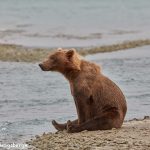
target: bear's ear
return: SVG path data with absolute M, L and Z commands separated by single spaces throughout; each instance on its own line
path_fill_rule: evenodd
M 66 55 L 68 59 L 72 58 L 73 54 L 74 56 L 75 50 L 76 49 L 71 49 L 67 51 L 66 54 Z
M 61 48 L 56 49 L 59 51 L 60 51 L 64 50 Z

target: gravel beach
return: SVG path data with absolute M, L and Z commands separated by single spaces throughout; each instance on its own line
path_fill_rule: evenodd
M 84 132 L 69 134 L 65 132 L 67 131 L 52 133 L 43 133 L 45 134 L 39 136 L 35 136 L 35 138 L 27 142 L 28 145 L 29 143 L 29 149 L 36 150 L 128 150 L 126 149 L 135 150 L 150 150 L 150 117 L 146 117 L 143 119 L 134 119 L 130 121 L 124 122 L 124 123 L 121 129 L 116 129 L 101 131 L 91 131 L 93 132 L 86 131 L 82 131 Z

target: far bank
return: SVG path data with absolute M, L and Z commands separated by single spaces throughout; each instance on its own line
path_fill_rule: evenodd
M 48 53 L 53 51 L 55 49 L 53 48 L 33 48 L 25 47 L 20 45 L 6 44 L 0 44 L 0 61 L 13 62 L 38 62 L 42 60 L 43 60 Z M 150 39 L 147 39 L 143 40 L 125 41 L 124 42 L 116 44 L 100 46 L 100 47 L 79 48 L 77 48 L 78 53 L 84 56 L 92 54 L 100 53 L 111 52 L 116 51 L 129 49 L 143 46 L 150 45 Z

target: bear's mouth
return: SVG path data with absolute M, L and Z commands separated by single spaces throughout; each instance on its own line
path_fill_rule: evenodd
M 39 64 L 39 68 L 40 67 L 42 71 L 53 71 L 53 68 L 51 67 L 52 68 L 48 67 L 50 68 L 44 67 L 44 65 L 43 64 Z

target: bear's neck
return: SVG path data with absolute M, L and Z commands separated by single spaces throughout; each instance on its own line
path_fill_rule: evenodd
M 74 81 L 75 77 L 76 79 L 78 75 L 80 70 L 75 70 L 69 69 L 71 70 L 64 70 L 62 73 L 65 77 L 66 78 L 70 81 L 72 81 L 70 82 Z

